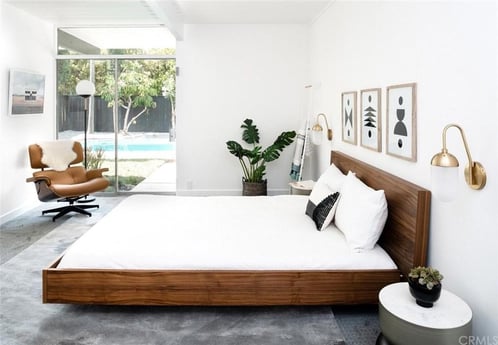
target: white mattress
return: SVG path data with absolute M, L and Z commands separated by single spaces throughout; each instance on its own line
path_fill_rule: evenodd
M 58 267 L 65 268 L 140 269 L 250 270 L 312 270 L 335 269 L 395 269 L 396 265 L 378 244 L 372 251 L 355 253 L 350 250 L 341 232 L 332 226 L 320 232 L 316 230 L 313 221 L 304 214 L 308 196 L 231 197 L 227 196 L 189 197 L 146 195 L 135 195 L 127 198 L 87 232 L 68 249 Z

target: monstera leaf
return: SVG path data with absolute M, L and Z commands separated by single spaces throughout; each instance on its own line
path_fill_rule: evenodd
M 290 145 L 293 141 L 296 134 L 293 130 L 288 132 L 284 132 L 280 134 L 273 144 L 266 149 L 263 153 L 263 158 L 265 162 L 270 162 L 279 158 L 281 153 L 286 146 Z
M 248 144 L 259 144 L 260 137 L 259 136 L 259 131 L 257 127 L 253 124 L 253 120 L 251 119 L 246 119 L 241 126 L 244 130 L 242 135 L 242 139 Z

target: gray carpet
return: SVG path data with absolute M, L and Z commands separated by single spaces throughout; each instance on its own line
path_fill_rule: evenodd
M 3 225 L 1 231 L 7 233 L 21 223 L 26 224 L 22 228 L 30 227 L 32 231 L 24 231 L 23 235 L 2 236 L 2 251 L 9 246 L 9 241 L 17 244 L 17 251 L 11 250 L 11 256 L 0 267 L 0 300 L 1 304 L 0 319 L 0 334 L 1 344 L 73 345 L 114 344 L 124 345 L 167 344 L 209 345 L 240 344 L 297 344 L 302 345 L 311 344 L 329 345 L 346 343 L 330 307 L 205 308 L 181 307 L 114 307 L 41 304 L 41 269 L 47 266 L 93 224 L 118 202 L 120 198 L 100 198 L 101 211 L 94 211 L 91 218 L 80 215 L 69 216 L 49 226 L 47 220 L 52 223 L 50 217 L 37 214 L 29 214 Z
M 115 197 L 101 197 L 90 204 L 98 204 L 100 208 L 90 210 L 92 214 L 91 217 L 80 215 L 73 213 L 63 216 L 55 222 L 51 221 L 54 214 L 47 214 L 42 216 L 42 210 L 64 206 L 61 203 L 53 202 L 42 203 L 37 207 L 21 215 L 10 221 L 0 225 L 0 264 L 4 263 L 60 225 L 68 220 L 81 222 L 89 227 L 94 224 L 99 220 L 120 202 L 125 197 L 121 196 Z
M 372 345 L 376 344 L 376 340 L 380 332 L 380 328 L 378 314 L 378 305 L 365 305 L 367 306 L 360 305 L 358 306 L 333 306 L 332 308 L 337 322 L 348 345 Z
M 213 345 L 246 344 L 256 345 L 265 344 L 285 344 L 294 345 L 317 344 L 345 344 L 329 308 L 191 308 L 110 307 L 70 306 L 43 322 L 37 335 L 29 342 L 24 341 L 23 344 L 54 344 L 54 339 L 58 339 L 55 344 L 156 344 Z

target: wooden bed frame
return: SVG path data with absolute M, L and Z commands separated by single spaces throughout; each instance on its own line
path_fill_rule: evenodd
M 333 151 L 330 160 L 345 173 L 351 170 L 368 185 L 375 189 L 383 189 L 388 201 L 389 215 L 380 243 L 398 265 L 399 270 L 320 270 L 276 271 L 218 270 L 213 271 L 173 270 L 64 269 L 57 268 L 61 258 L 57 259 L 49 268 L 43 270 L 43 303 L 54 303 L 133 305 L 287 305 L 374 304 L 378 302 L 378 293 L 385 285 L 403 280 L 411 267 L 426 264 L 431 192 L 413 184 L 339 152 Z

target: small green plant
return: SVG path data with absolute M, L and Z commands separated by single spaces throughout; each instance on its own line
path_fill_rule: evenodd
M 432 290 L 433 287 L 440 284 L 444 277 L 438 270 L 431 267 L 418 266 L 410 270 L 409 276 L 412 280 L 417 282 L 419 284 L 427 287 L 427 289 Z
M 88 147 L 86 152 L 87 156 L 87 169 L 91 170 L 92 169 L 100 169 L 102 165 L 104 157 L 104 149 L 100 148 L 94 151 L 92 147 Z
M 282 132 L 276 139 L 273 144 L 264 149 L 259 144 L 260 137 L 258 128 L 253 123 L 253 119 L 246 119 L 240 127 L 243 128 L 242 139 L 247 144 L 252 145 L 252 149 L 247 149 L 237 142 L 232 140 L 226 142 L 229 152 L 238 158 L 242 168 L 245 182 L 262 182 L 266 171 L 266 163 L 276 160 L 280 155 L 284 148 L 292 143 L 296 135 L 295 131 Z

